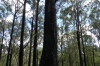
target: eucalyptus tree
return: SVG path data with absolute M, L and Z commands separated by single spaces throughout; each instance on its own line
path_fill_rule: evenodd
M 35 31 L 34 42 L 34 46 L 33 59 L 33 66 L 37 66 L 37 41 L 38 29 L 38 11 L 39 1 L 41 0 L 37 0 L 36 13 L 36 18 L 35 27 Z
M 26 4 L 26 0 L 24 1 L 23 10 L 22 23 L 21 33 L 20 44 L 19 57 L 19 66 L 23 66 L 23 42 L 24 32 L 25 20 L 25 14 Z
M 6 66 L 8 66 L 8 64 L 12 65 L 11 64 L 12 52 L 11 50 L 12 46 L 12 42 L 13 36 L 14 26 L 16 14 L 16 4 L 15 7 L 15 14 L 14 15 L 12 27 L 10 37 L 9 45 L 7 57 L 6 64 Z M 9 64 L 9 59 L 10 59 L 10 63 Z
M 28 66 L 32 65 L 31 64 L 31 55 L 32 45 L 33 33 L 33 26 L 34 16 L 34 12 L 33 14 L 31 26 L 30 39 L 30 46 L 29 55 Z
M 76 26 L 76 28 L 77 32 L 76 30 L 77 37 L 78 49 L 79 53 L 80 65 L 81 66 L 83 66 L 82 54 L 81 47 L 80 34 L 80 23 L 79 16 L 80 18 L 79 9 L 79 1 L 76 1 L 75 8 L 74 6 L 75 14 Z
M 2 41 L 0 45 L 0 59 L 1 61 L 2 53 L 3 46 L 4 38 L 4 34 L 5 26 L 4 28 L 5 21 L 3 19 L 1 24 L 2 26 Z
M 56 17 L 56 11 L 55 6 L 56 0 L 46 0 L 45 3 L 45 15 L 44 30 L 44 39 L 43 50 L 40 62 L 40 65 L 38 66 L 58 66 L 57 57 L 57 32 Z
M 2 50 L 3 49 L 3 44 L 5 39 L 7 39 L 7 36 L 5 35 L 6 33 L 4 33 L 8 31 L 8 28 L 7 27 L 9 25 L 9 23 L 11 23 L 10 21 L 7 21 L 7 16 L 9 16 L 11 14 L 11 4 L 10 3 L 4 0 L 4 1 L 1 1 L 2 3 L 0 3 L 2 7 L 0 7 L 1 8 L 1 12 L 2 12 L 1 17 L 3 18 L 1 20 L 2 21 L 2 29 L 3 29 L 3 33 L 2 33 L 3 35 L 2 35 L 2 43 L 0 47 L 0 58 L 1 58 Z M 4 44 L 4 46 L 7 46 Z M 12 26 L 10 25 L 9 27 Z M 7 51 L 8 51 L 8 48 Z M 4 38 L 6 38 L 4 39 Z M 7 35 L 8 35 L 8 34 Z M 4 36 L 5 36 L 5 37 Z
M 7 5 L 6 3 L 1 4 L 0 2 L 1 6 L 0 4 L 0 14 L 1 12 L 0 17 L 0 24 L 1 22 L 0 28 L 1 26 L 0 32 L 2 35 L 1 36 L 3 37 L 1 37 L 0 50 L 0 59 L 1 61 L 2 52 L 4 40 L 5 31 L 6 27 L 5 28 L 6 22 L 6 16 L 7 14 L 5 14 L 6 10 L 8 14 L 8 9 L 7 8 L 6 9 Z M 4 2 L 3 0 L 2 2 Z M 3 7 L 2 8 L 2 6 L 3 6 Z M 2 31 L 2 32 L 1 33 L 1 31 Z

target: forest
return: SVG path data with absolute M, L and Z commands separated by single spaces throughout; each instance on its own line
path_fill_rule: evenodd
M 100 66 L 100 21 L 99 23 L 100 17 L 100 0 L 0 0 L 0 66 Z

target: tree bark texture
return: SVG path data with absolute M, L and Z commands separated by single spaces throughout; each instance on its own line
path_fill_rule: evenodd
M 46 0 L 45 3 L 45 15 L 44 30 L 44 39 L 43 50 L 41 59 L 40 64 L 39 66 L 58 66 L 57 62 L 58 64 L 57 59 L 57 32 L 56 17 L 56 10 L 55 6 L 56 0 Z

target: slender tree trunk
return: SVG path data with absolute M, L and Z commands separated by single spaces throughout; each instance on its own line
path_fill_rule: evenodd
M 63 57 L 63 53 L 62 49 L 63 47 L 62 48 L 63 42 L 63 35 L 61 38 L 61 56 Z M 63 59 L 62 57 L 61 62 L 62 66 L 63 66 L 64 61 L 63 60 Z
M 4 28 L 5 22 L 4 20 L 2 30 L 3 30 L 2 35 L 3 33 L 2 38 L 2 44 L 0 44 L 0 61 L 1 59 L 2 53 L 3 45 L 4 40 L 3 42 L 4 37 L 4 33 L 5 27 Z M 4 17 L 4 12 L 3 15 Z
M 79 54 L 80 62 L 80 66 L 83 66 L 82 56 L 81 52 L 82 53 L 81 49 L 80 40 L 80 30 L 79 26 L 80 24 L 79 19 L 78 6 L 76 3 L 76 11 L 75 9 L 76 13 L 75 11 L 76 15 L 76 22 L 77 34 L 77 38 L 78 46 Z
M 12 51 L 14 50 L 11 50 L 9 62 L 9 66 L 13 66 L 11 64 L 12 60 L 12 56 L 13 52 Z
M 69 41 L 67 41 L 68 45 L 68 56 L 69 66 L 72 66 L 71 57 L 70 50 Z M 68 36 L 67 39 L 69 40 Z
M 23 66 L 23 38 L 24 40 L 23 36 L 24 38 L 24 33 L 25 21 L 25 12 L 26 4 L 26 0 L 24 2 L 23 12 L 22 23 L 21 34 L 20 43 L 19 56 L 19 66 Z
M 56 10 L 55 6 L 56 0 L 45 0 L 45 15 L 44 30 L 44 41 L 42 54 L 40 62 L 40 65 L 38 66 L 58 66 L 57 57 L 57 31 L 56 16 Z
M 89 59 L 88 54 L 87 50 L 88 52 L 87 48 L 85 48 L 86 52 L 86 57 L 87 63 L 86 61 L 87 65 L 88 66 L 89 66 Z M 86 44 L 86 39 L 85 41 L 85 46 Z
M 63 66 L 64 61 L 63 60 L 63 36 L 61 38 L 61 54 L 62 58 L 61 59 L 61 63 L 62 65 L 60 66 Z M 63 31 L 63 27 L 61 28 L 62 32 L 61 30 L 61 35 L 63 35 Z M 64 27 L 64 22 L 63 25 Z
M 3 27 L 2 29 L 3 29 L 2 44 L 0 44 L 0 60 L 1 60 L 1 56 L 2 56 L 3 37 L 4 38 L 4 26 Z M 4 24 L 3 24 L 4 25 Z
M 83 49 L 83 51 L 84 55 L 83 53 L 84 57 L 84 65 L 87 66 L 86 62 L 86 58 L 85 49 L 83 42 L 82 30 L 81 28 L 81 38 Z
M 31 55 L 32 45 L 33 33 L 33 25 L 34 15 L 33 13 L 33 17 L 31 25 L 31 29 L 30 40 L 30 50 L 29 55 L 28 66 L 32 65 L 31 64 Z
M 31 66 L 31 56 L 32 44 L 33 40 L 32 42 L 33 36 L 33 27 L 34 15 L 34 10 L 33 12 L 33 16 L 32 20 L 31 27 L 30 40 L 30 48 L 29 55 L 28 66 Z M 35 0 L 33 2 L 34 5 L 32 6 L 35 7 Z M 33 7 L 33 9 L 34 9 L 34 8 Z
M 93 46 L 92 52 L 93 54 L 93 66 L 95 66 L 95 62 L 94 51 L 94 44 Z
M 39 0 L 37 0 L 37 6 L 36 11 L 36 15 L 35 28 L 35 33 L 34 40 L 34 44 L 33 49 L 34 47 L 33 54 L 33 66 L 37 66 L 37 34 L 38 22 L 38 12 Z
M 31 56 L 32 44 L 32 40 L 33 34 L 32 36 L 33 32 L 33 21 L 32 19 L 31 29 L 30 40 L 30 48 L 29 55 L 28 66 L 32 65 L 31 64 Z
M 14 28 L 15 19 L 16 15 L 16 11 L 15 12 L 13 20 L 12 28 L 10 36 L 10 39 L 8 51 L 6 62 L 6 66 L 10 65 L 9 64 L 9 60 L 11 56 L 10 55 L 11 51 L 11 47 L 12 43 L 11 44 L 12 41 Z M 15 9 L 16 10 L 16 6 Z M 10 61 L 11 61 L 11 60 L 10 59 Z

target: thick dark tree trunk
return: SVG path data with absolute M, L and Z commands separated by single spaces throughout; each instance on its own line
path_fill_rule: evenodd
M 33 66 L 37 66 L 37 37 L 38 31 L 37 33 L 38 23 L 38 12 L 39 0 L 37 0 L 37 6 L 36 11 L 36 15 L 35 28 L 35 33 L 34 40 L 34 44 L 33 49 L 34 47 L 33 54 Z
M 77 33 L 77 38 L 78 46 L 79 54 L 80 62 L 80 66 L 83 66 L 82 55 L 81 47 L 80 42 L 80 30 L 79 26 L 80 28 L 79 16 L 78 8 L 78 4 L 76 4 L 76 8 L 75 13 L 76 17 L 75 15 L 76 19 L 76 23 Z
M 9 66 L 9 58 L 11 62 L 10 56 L 11 57 L 13 57 L 9 55 L 11 55 L 11 48 L 12 42 L 11 44 L 12 41 L 14 28 L 15 19 L 16 15 L 16 11 L 15 12 L 13 20 L 12 28 L 10 36 L 10 39 L 8 51 L 6 62 L 6 66 Z M 16 6 L 15 9 L 16 10 Z
M 19 66 L 23 66 L 23 42 L 24 32 L 25 20 L 25 12 L 26 4 L 26 0 L 24 2 L 23 13 L 22 20 L 22 24 L 21 33 L 20 43 L 19 56 Z
M 44 30 L 44 39 L 43 50 L 40 62 L 40 65 L 38 66 L 58 66 L 57 57 L 57 32 L 56 17 L 56 10 L 55 6 L 56 0 L 46 0 L 45 3 L 45 15 Z

